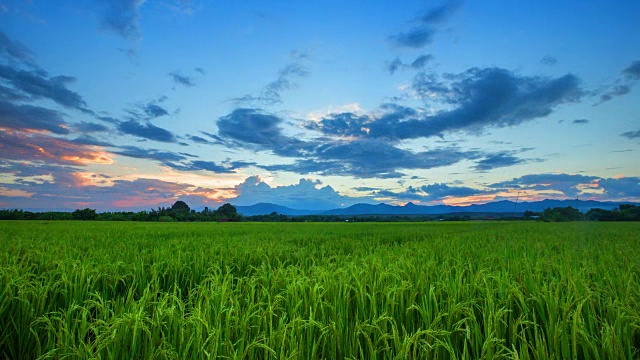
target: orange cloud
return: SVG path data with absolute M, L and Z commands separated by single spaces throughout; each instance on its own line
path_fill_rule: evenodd
M 64 139 L 38 133 L 33 133 L 29 134 L 22 132 L 17 132 L 4 129 L 0 129 L 0 148 L 5 159 L 23 161 L 33 161 L 37 160 L 65 164 L 85 165 L 90 164 L 109 164 L 113 163 L 112 155 L 106 152 L 101 147 L 77 144 Z

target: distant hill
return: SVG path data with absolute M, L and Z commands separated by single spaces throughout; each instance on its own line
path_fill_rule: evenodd
M 267 215 L 275 212 L 279 214 L 289 215 L 293 216 L 310 215 L 317 214 L 323 211 L 303 210 L 294 209 L 287 207 L 270 203 L 259 203 L 249 206 L 236 206 L 237 212 L 245 216 L 263 215 Z
M 325 211 L 319 210 L 312 210 L 294 209 L 271 203 L 261 203 L 249 206 L 236 206 L 238 212 L 246 216 L 261 215 L 275 213 L 293 216 L 310 215 L 338 215 L 342 216 L 365 215 L 433 215 L 459 213 L 514 213 L 520 214 L 527 211 L 541 212 L 548 208 L 563 207 L 571 206 L 585 212 L 593 208 L 598 208 L 610 210 L 628 202 L 604 202 L 588 200 L 545 200 L 533 202 L 522 202 L 516 203 L 512 201 L 504 200 L 482 204 L 477 204 L 466 206 L 437 205 L 429 206 L 416 205 L 410 202 L 403 206 L 390 205 L 382 203 L 378 204 L 357 204 L 344 208 L 339 208 Z

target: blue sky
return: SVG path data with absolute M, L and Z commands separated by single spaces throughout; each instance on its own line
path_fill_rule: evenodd
M 640 79 L 640 29 L 635 14 L 640 14 L 640 3 L 632 1 L 534 1 L 345 1 L 242 1 L 134 0 L 84 1 L 0 0 L 0 208 L 134 210 L 166 206 L 181 198 L 196 208 L 230 202 L 241 206 L 268 201 L 300 209 L 325 209 L 361 203 L 471 204 L 506 199 L 573 198 L 640 202 L 640 101 L 638 86 Z

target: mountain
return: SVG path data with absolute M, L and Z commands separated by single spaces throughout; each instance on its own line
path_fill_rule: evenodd
M 521 214 L 526 211 L 541 212 L 548 208 L 563 207 L 571 206 L 585 212 L 593 208 L 598 208 L 610 210 L 628 202 L 604 202 L 589 200 L 547 200 L 516 203 L 512 201 L 505 200 L 481 204 L 476 204 L 465 206 L 440 205 L 428 206 L 417 205 L 410 202 L 403 206 L 390 205 L 382 203 L 378 204 L 357 204 L 344 208 L 339 208 L 325 211 L 319 210 L 308 210 L 294 209 L 270 203 L 261 203 L 250 206 L 236 206 L 238 212 L 246 216 L 270 214 L 274 212 L 281 214 L 294 216 L 309 215 L 336 215 L 343 216 L 366 215 L 432 215 L 458 213 L 514 213 Z
M 317 214 L 322 211 L 306 210 L 302 210 L 294 209 L 279 205 L 270 203 L 259 203 L 249 206 L 236 206 L 237 212 L 245 216 L 263 215 L 267 215 L 275 212 L 279 214 L 289 215 L 293 216 L 297 216 Z
M 504 200 L 482 204 L 476 204 L 465 206 L 456 206 L 444 205 L 426 206 L 416 205 L 410 202 L 403 206 L 397 206 L 385 204 L 372 205 L 370 204 L 358 204 L 342 209 L 336 209 L 327 211 L 322 214 L 329 215 L 429 215 L 459 213 L 521 213 L 528 211 L 541 212 L 548 208 L 563 207 L 571 206 L 585 212 L 592 208 L 598 208 L 610 210 L 627 202 L 608 202 L 572 200 L 547 200 L 532 202 L 524 202 L 516 203 L 512 201 Z

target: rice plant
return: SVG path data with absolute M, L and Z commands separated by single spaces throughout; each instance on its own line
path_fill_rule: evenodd
M 283 223 L 280 224 L 55 222 L 0 222 L 0 357 L 11 359 L 205 359 L 209 358 L 258 359 L 631 359 L 640 357 L 640 223 L 572 223 L 568 224 L 503 222 L 360 224 Z

